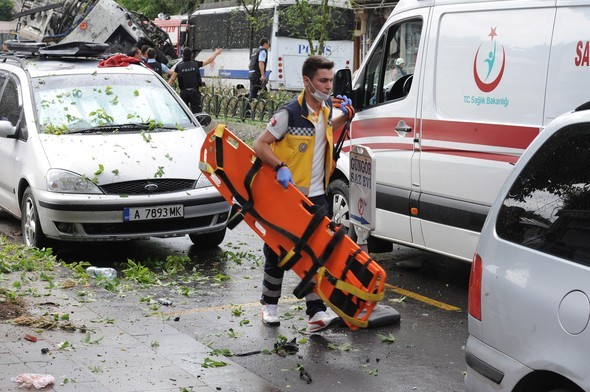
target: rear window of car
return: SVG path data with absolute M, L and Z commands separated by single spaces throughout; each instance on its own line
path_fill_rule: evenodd
M 501 207 L 496 224 L 496 231 L 501 238 L 515 243 L 585 265 L 590 265 L 590 124 L 584 123 L 564 128 L 550 137 L 531 159 L 513 184 Z

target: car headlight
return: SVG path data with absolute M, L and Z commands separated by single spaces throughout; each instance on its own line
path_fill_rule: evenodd
M 60 193 L 79 193 L 100 194 L 104 193 L 90 179 L 72 172 L 56 169 L 49 169 L 47 176 L 47 187 L 48 191 Z
M 212 184 L 209 180 L 205 175 L 201 173 L 198 178 L 196 182 L 195 189 L 198 189 L 212 186 Z

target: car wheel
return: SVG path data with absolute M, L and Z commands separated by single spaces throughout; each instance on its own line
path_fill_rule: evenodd
M 202 234 L 189 234 L 189 237 L 194 244 L 199 247 L 204 249 L 208 248 L 212 248 L 217 246 L 223 242 L 226 232 L 226 227 L 223 230 L 215 232 Z
M 331 208 L 332 219 L 335 223 L 340 224 L 345 227 L 349 236 L 352 239 L 356 241 L 356 232 L 351 229 L 349 210 L 349 186 L 343 179 L 338 179 L 330 182 L 328 189 L 329 201 Z
M 24 193 L 21 204 L 21 227 L 24 244 L 30 247 L 36 247 L 41 248 L 47 245 L 48 241 L 42 230 L 34 198 L 31 189 L 27 188 Z

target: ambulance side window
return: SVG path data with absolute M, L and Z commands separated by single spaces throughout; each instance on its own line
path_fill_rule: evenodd
M 392 25 L 382 37 L 371 56 L 366 68 L 364 80 L 363 108 L 375 106 L 382 103 L 403 98 L 410 92 L 412 79 L 419 51 L 420 38 L 423 24 L 421 19 L 414 19 L 405 21 Z
M 384 48 L 384 39 L 382 37 L 379 43 L 375 48 L 367 65 L 364 77 L 363 87 L 364 92 L 363 97 L 363 106 L 364 108 L 375 106 L 380 101 L 379 92 L 379 84 L 381 75 L 382 63 L 382 59 Z

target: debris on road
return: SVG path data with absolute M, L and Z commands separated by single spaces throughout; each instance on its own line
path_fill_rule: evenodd
M 304 380 L 307 384 L 311 384 L 312 383 L 312 379 L 310 374 L 309 373 L 303 366 L 298 364 L 297 367 L 299 371 L 300 375 L 300 378 Z
M 16 378 L 12 378 L 12 381 L 19 383 L 22 386 L 29 388 L 33 386 L 37 389 L 43 388 L 51 384 L 55 384 L 55 379 L 52 375 L 48 374 L 41 374 L 26 373 L 18 375 Z

